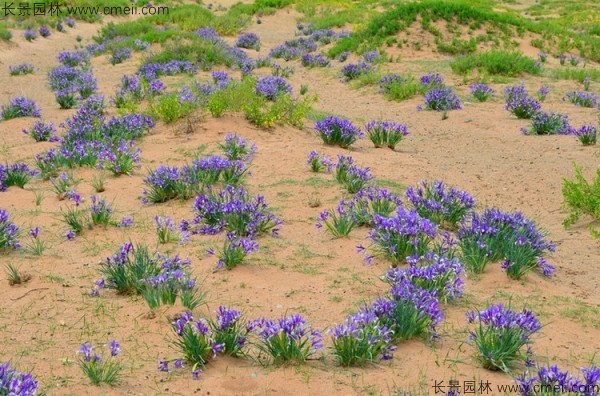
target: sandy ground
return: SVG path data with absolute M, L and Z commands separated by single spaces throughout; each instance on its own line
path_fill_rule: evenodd
M 545 325 L 533 346 L 539 363 L 551 362 L 570 369 L 586 366 L 600 351 L 599 295 L 597 288 L 600 278 L 599 243 L 590 237 L 585 218 L 569 230 L 562 228 L 562 179 L 573 175 L 573 162 L 583 166 L 589 177 L 599 164 L 598 148 L 582 147 L 574 137 L 526 137 L 518 131 L 528 123 L 505 112 L 500 98 L 486 104 L 468 103 L 468 88 L 440 59 L 420 59 L 418 54 L 384 68 L 421 73 L 439 70 L 465 102 L 463 111 L 453 111 L 444 122 L 438 113 L 416 111 L 422 96 L 400 103 L 389 102 L 370 89 L 355 90 L 339 81 L 337 68 L 309 71 L 292 62 L 297 71 L 290 79 L 296 93 L 304 83 L 319 99 L 316 109 L 348 117 L 360 124 L 380 117 L 407 123 L 411 135 L 394 151 L 374 148 L 364 139 L 349 151 L 323 146 L 308 121 L 304 130 L 281 126 L 267 131 L 254 128 L 239 115 L 228 115 L 220 119 L 207 118 L 192 135 L 178 135 L 161 123 L 140 141 L 143 168 L 130 177 L 108 178 L 103 196 L 114 202 L 118 215 L 131 215 L 135 221 L 133 229 L 95 228 L 72 242 L 64 241 L 65 226 L 59 219 L 61 203 L 52 192 L 50 183 L 35 179 L 23 190 L 13 187 L 0 195 L 0 204 L 23 230 L 39 225 L 49 247 L 40 259 L 16 252 L 0 257 L 0 264 L 13 263 L 34 277 L 26 285 L 11 287 L 3 280 L 0 286 L 0 361 L 12 361 L 24 370 L 32 369 L 49 395 L 114 394 L 246 394 L 387 394 L 396 390 L 420 389 L 433 394 L 434 380 L 489 380 L 494 386 L 512 382 L 509 376 L 480 369 L 473 357 L 473 348 L 466 344 L 467 328 L 464 311 L 491 302 L 507 302 L 511 295 L 515 308 L 527 303 Z M 284 222 L 279 238 L 261 237 L 261 250 L 232 271 L 215 271 L 215 259 L 206 257 L 205 250 L 223 237 L 194 237 L 189 245 L 160 245 L 160 251 L 191 258 L 194 272 L 208 291 L 208 305 L 198 310 L 198 315 L 212 314 L 219 304 L 240 308 L 250 317 L 275 317 L 300 311 L 318 329 L 338 323 L 361 302 L 385 293 L 387 286 L 378 279 L 388 267 L 383 261 L 366 266 L 354 248 L 365 239 L 366 229 L 355 230 L 348 239 L 333 239 L 315 229 L 315 217 L 325 208 L 333 208 L 344 195 L 330 175 L 312 175 L 304 164 L 307 153 L 314 149 L 330 155 L 351 154 L 362 166 L 369 166 L 381 184 L 397 192 L 424 179 L 439 179 L 473 194 L 480 208 L 491 207 L 521 211 L 538 222 L 558 245 L 550 261 L 557 266 L 556 276 L 548 280 L 532 273 L 519 282 L 508 279 L 496 262 L 480 277 L 466 279 L 465 298 L 444 308 L 447 318 L 440 328 L 441 340 L 432 345 L 419 340 L 400 344 L 391 361 L 365 369 L 340 369 L 330 356 L 299 366 L 265 368 L 251 361 L 219 357 L 209 365 L 198 381 L 192 380 L 189 369 L 167 374 L 157 371 L 158 359 L 178 356 L 168 345 L 172 335 L 168 320 L 182 308 L 160 308 L 150 320 L 146 303 L 140 298 L 118 296 L 106 290 L 99 299 L 87 296 L 92 281 L 98 277 L 98 261 L 109 255 L 125 240 L 156 245 L 153 216 L 166 214 L 177 220 L 192 218 L 191 201 L 142 206 L 139 201 L 146 169 L 163 164 L 182 165 L 199 146 L 207 154 L 215 151 L 227 132 L 236 132 L 259 146 L 247 187 L 254 194 L 262 193 Z M 45 79 L 48 71 L 57 64 L 56 53 L 75 48 L 77 34 L 86 44 L 99 26 L 80 23 L 75 30 L 27 43 L 16 33 L 13 46 L 0 47 L 0 104 L 17 95 L 27 95 L 41 104 L 44 120 L 59 123 L 73 112 L 59 109 Z M 76 351 L 85 340 L 100 345 L 113 339 L 121 340 L 126 368 L 121 385 L 101 390 L 88 384 L 76 364 Z M 33 123 L 33 118 L 0 121 L 1 162 L 23 161 L 33 164 L 33 156 L 55 145 L 51 143 L 35 143 L 20 131 Z M 578 88 L 576 83 L 529 78 L 524 81 L 531 91 L 548 82 L 552 91 L 542 108 L 568 113 L 575 126 L 596 121 L 594 111 L 562 103 L 563 93 Z M 283 11 L 247 29 L 262 36 L 262 54 L 294 35 L 296 13 Z M 92 60 L 101 93 L 111 96 L 122 75 L 135 72 L 139 57 L 112 67 L 104 56 Z M 77 168 L 72 173 L 81 181 L 76 189 L 86 197 L 94 192 L 89 182 L 99 171 Z M 39 69 L 33 76 L 9 77 L 8 65 L 31 62 Z M 323 204 L 321 208 L 309 208 L 308 198 L 317 195 Z M 42 204 L 36 209 L 35 194 L 45 194 Z M 503 85 L 492 85 L 500 92 Z

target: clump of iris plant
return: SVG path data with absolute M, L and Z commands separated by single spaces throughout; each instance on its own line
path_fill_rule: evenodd
M 169 216 L 163 217 L 157 215 L 154 219 L 156 227 L 156 231 L 159 243 L 168 243 L 173 242 L 178 240 L 177 231 L 175 225 L 172 220 Z
M 4 209 L 0 209 L 0 251 L 15 250 L 21 247 L 19 240 L 20 232 L 18 227 L 10 220 L 8 212 Z
M 306 54 L 302 56 L 301 61 L 302 65 L 309 68 L 318 67 L 326 67 L 330 65 L 330 61 L 322 54 Z
M 434 88 L 427 91 L 425 95 L 425 108 L 431 110 L 439 111 L 443 112 L 443 119 L 447 119 L 447 112 L 450 110 L 457 110 L 462 109 L 460 101 L 451 88 L 445 87 Z
M 352 203 L 348 203 L 342 199 L 338 206 L 334 211 L 326 210 L 319 214 L 319 221 L 316 226 L 320 229 L 324 227 L 329 233 L 336 238 L 345 237 L 349 235 L 353 228 L 359 225 L 357 217 L 355 213 L 352 209 Z
M 420 78 L 420 82 L 424 90 L 429 90 L 436 89 L 444 87 L 444 82 L 443 77 L 438 73 L 432 72 L 424 75 Z
M 462 296 L 464 283 L 460 276 L 464 274 L 463 265 L 457 258 L 449 258 L 429 252 L 423 256 L 419 257 L 415 256 L 408 259 L 409 268 L 391 268 L 383 278 L 393 286 L 407 281 L 420 288 L 436 294 L 439 299 L 446 301 L 454 299 Z
M 591 92 L 579 91 L 574 91 L 566 94 L 563 100 L 571 103 L 581 107 L 592 108 L 598 107 L 599 101 L 598 96 Z
M 109 63 L 113 65 L 119 64 L 130 58 L 131 58 L 131 50 L 128 46 L 123 48 L 119 48 L 114 50 L 111 55 L 109 59 Z
M 591 145 L 595 145 L 597 141 L 597 132 L 596 128 L 592 125 L 584 125 L 578 129 L 573 129 L 573 134 L 577 137 L 584 146 Z
M 260 355 L 265 355 L 272 360 L 275 364 L 279 364 L 291 362 L 304 362 L 312 356 L 323 347 L 321 331 L 313 329 L 301 315 L 297 314 L 273 320 L 262 318 L 249 322 L 248 327 L 249 331 L 257 335 L 258 339 L 256 345 L 259 351 Z
M 257 149 L 256 145 L 241 137 L 236 134 L 227 134 L 223 143 L 219 144 L 220 149 L 221 149 L 228 160 L 235 161 L 250 161 Z
M 349 120 L 340 118 L 336 116 L 329 116 L 321 121 L 317 121 L 315 124 L 315 129 L 325 144 L 330 145 L 338 145 L 343 148 L 349 148 L 358 139 L 363 137 L 364 133 L 357 127 L 352 124 Z
M 386 327 L 392 331 L 392 339 L 397 341 L 400 340 L 406 340 L 417 337 L 434 337 L 436 334 L 436 326 L 443 320 L 444 315 L 440 307 L 436 291 L 432 292 L 421 288 L 406 280 L 402 280 L 392 286 L 389 292 L 389 297 L 376 300 L 372 305 L 364 308 L 367 312 L 373 312 Z
M 191 312 L 187 311 L 176 318 L 172 325 L 176 337 L 172 342 L 173 346 L 181 353 L 182 359 L 175 359 L 174 364 L 175 368 L 183 367 L 184 362 L 188 363 L 192 365 L 192 374 L 196 379 L 199 373 L 205 366 L 212 357 L 213 359 L 223 350 L 224 344 L 216 342 L 214 331 L 212 331 L 207 320 L 203 318 L 196 319 L 192 316 Z M 161 361 L 158 368 L 162 371 L 168 371 L 168 361 Z
M 529 119 L 542 108 L 539 102 L 529 96 L 527 91 L 523 85 L 518 85 L 505 88 L 504 92 L 506 100 L 505 109 L 513 114 L 520 119 Z
M 443 182 L 438 180 L 431 182 L 424 179 L 417 188 L 408 187 L 406 191 L 406 196 L 409 201 L 414 207 L 419 215 L 432 221 L 441 226 L 450 230 L 455 230 L 466 215 L 469 214 L 475 205 L 475 201 L 473 197 L 466 192 L 448 186 Z
M 257 242 L 251 238 L 247 237 L 240 237 L 231 232 L 226 234 L 226 237 L 224 241 L 223 248 L 217 251 L 213 247 L 208 250 L 209 255 L 218 255 L 217 267 L 220 268 L 232 269 L 243 262 L 246 256 L 251 253 L 258 250 L 259 247 Z
M 374 67 L 369 64 L 365 62 L 360 62 L 356 64 L 348 64 L 344 66 L 341 70 L 341 74 L 345 82 L 351 81 L 359 78 L 360 76 L 374 72 Z
M 32 64 L 20 64 L 16 66 L 9 66 L 9 72 L 11 76 L 17 76 L 22 75 L 31 74 L 34 72 L 35 68 Z
M 393 332 L 382 323 L 374 312 L 370 311 L 362 311 L 347 317 L 344 323 L 334 326 L 329 332 L 331 336 L 333 345 L 333 353 L 338 363 L 342 366 L 363 366 L 369 363 L 376 363 L 382 359 L 390 359 L 393 348 L 390 343 Z
M 391 149 L 394 150 L 397 144 L 409 133 L 406 125 L 391 121 L 371 121 L 365 125 L 365 130 L 367 135 L 374 145 L 377 148 L 386 146 Z
M 246 33 L 248 34 L 243 34 L 239 36 L 235 44 L 236 47 L 250 49 L 254 49 L 259 52 L 261 44 L 259 36 L 253 33 Z
M 22 188 L 35 176 L 39 174 L 38 170 L 30 169 L 28 165 L 24 163 L 16 163 L 9 165 L 0 165 L 0 191 L 3 191 L 7 188 L 11 186 L 16 186 Z
M 275 100 L 278 96 L 292 93 L 292 88 L 287 82 L 284 78 L 275 76 L 267 76 L 261 78 L 257 80 L 255 90 L 256 94 L 260 95 L 271 101 Z
M 120 343 L 114 340 L 108 345 L 110 356 L 103 356 L 94 352 L 94 346 L 88 342 L 84 343 L 80 348 L 77 353 L 81 355 L 78 364 L 82 371 L 89 379 L 91 383 L 95 385 L 104 384 L 112 385 L 118 382 L 120 378 L 120 374 L 123 369 L 122 365 L 117 358 L 121 350 Z
M 39 382 L 33 377 L 31 373 L 23 373 L 19 372 L 15 369 L 10 367 L 10 363 L 3 364 L 0 364 L 0 394 L 4 395 L 27 396 L 35 396 L 39 387 Z
M 47 38 L 48 37 L 51 35 L 51 29 L 46 26 L 40 26 L 38 30 L 39 33 L 41 37 Z
M 568 115 L 559 113 L 538 111 L 531 118 L 531 123 L 529 128 L 522 128 L 522 132 L 527 135 L 568 135 L 573 133 L 573 129 L 569 123 Z
M 469 340 L 477 350 L 477 355 L 484 368 L 491 370 L 498 370 L 509 371 L 516 361 L 525 360 L 530 357 L 531 352 L 525 354 L 521 351 L 523 347 L 532 344 L 531 336 L 538 332 L 542 327 L 535 316 L 531 311 L 524 309 L 520 312 L 515 312 L 509 308 L 505 308 L 501 303 L 480 311 L 471 311 L 466 314 L 469 323 L 475 324 L 475 328 L 471 331 Z
M 41 110 L 34 101 L 22 96 L 11 99 L 8 105 L 3 105 L 0 109 L 0 116 L 3 120 L 7 120 L 22 117 L 41 117 Z
M 494 94 L 494 90 L 490 87 L 482 83 L 478 83 L 469 86 L 471 94 L 477 101 L 481 102 L 485 102 L 492 98 Z
M 576 395 L 596 395 L 600 386 L 600 367 L 594 366 L 579 369 L 582 376 L 578 377 L 566 371 L 562 371 L 557 365 L 550 366 L 537 366 L 532 374 L 529 368 L 526 373 L 514 379 L 519 388 L 519 395 L 524 396 L 561 395 L 566 393 Z
M 212 330 L 216 344 L 222 345 L 222 353 L 236 357 L 244 355 L 244 349 L 247 344 L 249 332 L 247 327 L 247 323 L 242 312 L 223 306 L 219 306 L 217 312 L 215 320 L 210 320 L 209 324 Z
M 34 30 L 30 29 L 27 29 L 23 31 L 23 36 L 26 40 L 30 42 L 36 39 L 37 38 L 37 34 Z
M 465 219 L 457 233 L 459 246 L 462 252 L 463 262 L 468 270 L 474 273 L 482 273 L 485 269 L 487 263 L 499 260 L 504 260 L 503 267 L 510 278 L 519 279 L 530 271 L 536 269 L 546 276 L 550 276 L 554 271 L 554 267 L 547 262 L 544 257 L 549 252 L 554 252 L 555 248 L 553 243 L 547 240 L 543 232 L 539 231 L 535 223 L 527 218 L 520 212 L 510 213 L 505 213 L 497 209 L 487 209 L 481 214 L 473 213 Z
M 180 223 L 181 232 L 189 234 L 214 235 L 224 230 L 232 232 L 241 237 L 253 237 L 270 232 L 274 237 L 278 233 L 281 220 L 272 214 L 263 196 L 252 197 L 244 188 L 230 186 L 218 192 L 209 194 L 199 194 L 196 198 L 193 208 L 195 215 L 191 221 L 185 220 Z
M 386 189 L 375 187 L 366 187 L 357 192 L 348 203 L 346 211 L 352 214 L 354 221 L 359 225 L 372 226 L 374 223 L 374 215 L 385 217 L 389 217 L 399 209 L 403 204 L 400 198 Z
M 422 256 L 429 250 L 430 245 L 438 234 L 438 227 L 431 221 L 418 215 L 417 211 L 405 209 L 404 207 L 399 207 L 395 215 L 389 217 L 385 217 L 375 214 L 373 216 L 373 229 L 369 232 L 368 237 L 371 242 L 371 245 L 368 250 L 359 245 L 359 251 L 368 251 L 372 253 L 365 258 L 368 263 L 375 257 L 381 256 L 390 261 L 394 267 L 406 261 L 408 257 L 415 255 Z
M 56 133 L 56 130 L 52 122 L 46 123 L 37 120 L 29 130 L 23 129 L 23 133 L 28 135 L 32 137 L 36 142 L 40 142 L 44 141 L 55 142 L 60 140 Z
M 320 154 L 316 151 L 312 150 L 309 154 L 306 162 L 309 166 L 312 172 L 318 173 L 322 171 L 330 172 L 333 165 L 331 158 L 324 154 Z

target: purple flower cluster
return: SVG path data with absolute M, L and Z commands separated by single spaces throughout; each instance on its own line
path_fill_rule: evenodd
M 442 299 L 446 300 L 453 299 L 462 296 L 464 281 L 459 277 L 464 273 L 463 266 L 456 258 L 449 258 L 432 253 L 428 253 L 421 257 L 412 257 L 408 259 L 410 267 L 405 269 L 397 268 L 391 268 L 385 276 L 386 281 L 393 285 L 399 284 L 405 281 L 409 281 L 416 286 L 434 293 Z
M 581 141 L 583 145 L 592 145 L 596 144 L 597 140 L 597 132 L 596 128 L 592 125 L 584 125 L 578 129 L 573 129 L 573 134 Z
M 50 71 L 48 76 L 50 87 L 54 92 L 58 103 L 64 108 L 73 108 L 77 99 L 86 99 L 97 91 L 97 82 L 90 70 L 81 70 L 74 67 L 62 65 L 55 68 Z
M 322 54 L 306 54 L 302 56 L 301 61 L 302 65 L 309 68 L 316 67 L 326 67 L 330 65 L 330 61 Z
M 56 134 L 56 130 L 53 123 L 45 123 L 41 121 L 36 121 L 33 126 L 29 130 L 23 129 L 23 133 L 31 136 L 36 142 L 47 141 L 51 142 L 55 142 L 60 140 Z
M 284 78 L 280 77 L 272 76 L 267 76 L 257 80 L 255 90 L 256 94 L 260 95 L 270 100 L 275 100 L 278 96 L 292 93 L 292 88 L 287 82 Z
M 124 62 L 126 60 L 131 58 L 131 49 L 128 47 L 122 47 L 124 48 L 119 48 L 114 50 L 109 59 L 109 63 L 113 65 L 119 64 Z
M 529 128 L 522 128 L 522 132 L 527 135 L 566 135 L 573 134 L 573 129 L 569 123 L 568 115 L 559 113 L 538 111 L 531 117 L 531 124 Z
M 369 232 L 368 237 L 372 242 L 371 249 L 374 256 L 384 256 L 386 258 L 391 261 L 393 266 L 396 266 L 415 254 L 419 256 L 423 255 L 429 250 L 429 246 L 437 234 L 437 226 L 429 220 L 419 216 L 415 210 L 407 210 L 402 206 L 398 208 L 395 216 L 390 217 L 386 217 L 375 214 L 373 216 L 373 229 Z M 373 256 L 367 256 L 365 261 L 370 262 Z
M 196 68 L 190 61 L 175 60 L 171 60 L 164 63 L 147 63 L 140 67 L 138 74 L 143 77 L 144 77 L 149 81 L 155 80 L 162 76 L 169 76 L 182 73 L 194 74 L 196 72 Z
M 330 145 L 338 145 L 343 148 L 348 148 L 359 138 L 363 137 L 364 135 L 360 128 L 353 125 L 351 121 L 334 116 L 329 116 L 321 121 L 317 121 L 315 124 L 315 129 L 325 144 Z
M 581 107 L 593 108 L 598 107 L 599 101 L 598 96 L 591 92 L 579 91 L 574 91 L 566 94 L 563 100 L 567 101 Z
M 285 41 L 283 45 L 278 46 L 271 49 L 269 53 L 269 58 L 281 58 L 287 61 L 294 59 L 299 59 L 303 55 L 307 53 L 312 52 L 316 50 L 319 45 L 312 40 L 313 39 L 301 37 L 293 40 Z
M 438 73 L 429 73 L 425 75 L 424 75 L 420 78 L 420 82 L 422 86 L 428 90 L 434 89 L 435 88 L 442 88 L 444 85 L 444 81 L 442 76 Z
M 11 165 L 0 165 L 0 192 L 5 191 L 7 187 L 13 186 L 17 186 L 23 188 L 30 180 L 34 176 L 39 174 L 39 172 L 35 170 L 29 168 L 27 164 L 23 163 L 15 163 Z
M 460 101 L 451 88 L 442 87 L 440 88 L 434 88 L 427 91 L 425 95 L 425 107 L 430 110 L 441 111 L 455 110 L 462 109 Z
M 235 44 L 236 47 L 250 49 L 254 49 L 259 52 L 260 48 L 260 40 L 259 36 L 253 33 L 246 33 L 248 34 L 243 34 L 239 36 Z
M 4 105 L 0 107 L 0 119 L 7 120 L 22 117 L 41 117 L 41 110 L 34 101 L 22 96 L 11 99 L 8 105 Z
M 275 362 L 295 361 L 299 362 L 304 361 L 323 347 L 321 332 L 312 328 L 300 314 L 294 314 L 287 317 L 280 318 L 276 321 L 263 318 L 257 319 L 248 323 L 248 330 L 255 333 L 259 336 L 260 349 L 270 354 Z
M 316 173 L 322 171 L 320 170 L 325 170 L 326 172 L 330 172 L 333 165 L 331 158 L 324 154 L 320 154 L 314 150 L 309 153 L 307 159 L 306 164 L 310 166 L 311 170 Z
M 30 29 L 27 29 L 23 31 L 23 36 L 26 40 L 30 42 L 36 39 L 37 38 L 37 34 L 34 30 Z
M 463 223 L 457 233 L 458 243 L 462 250 L 466 265 L 475 272 L 482 272 L 487 262 L 505 259 L 503 267 L 511 277 L 519 278 L 529 270 L 537 268 L 547 277 L 553 273 L 554 267 L 547 263 L 543 256 L 548 252 L 554 252 L 555 248 L 554 244 L 546 239 L 544 234 L 538 230 L 534 222 L 528 219 L 521 212 L 505 213 L 497 209 L 487 209 L 481 214 L 473 212 Z
M 472 210 L 475 205 L 475 201 L 473 197 L 466 192 L 455 189 L 456 188 L 446 186 L 444 182 L 438 180 L 431 182 L 423 180 L 417 188 L 408 187 L 406 191 L 406 196 L 409 201 L 415 208 L 417 212 L 420 216 L 428 219 L 443 227 L 455 229 L 467 214 Z
M 476 83 L 478 84 L 473 84 L 469 86 L 470 91 L 472 96 L 479 102 L 484 102 L 490 99 L 494 94 L 494 90 L 490 87 L 486 85 L 481 83 Z
M 202 194 L 198 195 L 193 206 L 195 216 L 191 221 L 182 220 L 180 227 L 182 233 L 215 235 L 225 229 L 239 236 L 245 236 L 254 237 L 260 234 L 270 232 L 273 236 L 277 235 L 281 221 L 269 211 L 267 203 L 261 195 L 253 197 L 242 188 L 229 186 L 215 194 L 208 195 Z
M 224 154 L 229 160 L 234 161 L 250 161 L 257 150 L 257 147 L 255 143 L 250 143 L 248 140 L 241 137 L 236 134 L 228 133 L 225 138 L 223 143 L 219 145 Z
M 4 395 L 25 396 L 33 396 L 36 394 L 39 387 L 38 381 L 34 378 L 31 373 L 21 373 L 10 367 L 10 363 L 3 364 L 0 364 L 0 394 Z
M 403 204 L 400 198 L 389 191 L 385 189 L 374 187 L 368 187 L 362 189 L 355 194 L 346 206 L 345 210 L 352 214 L 358 225 L 366 225 L 370 226 L 374 224 L 374 214 L 384 217 L 388 217 L 393 213 L 397 211 Z M 341 206 L 343 201 L 339 202 Z
M 11 76 L 22 75 L 30 74 L 34 72 L 35 67 L 31 64 L 20 64 L 16 66 L 9 66 L 9 71 Z
M 77 51 L 64 51 L 59 53 L 57 59 L 62 65 L 70 67 L 84 67 L 88 65 L 90 61 L 90 55 L 88 51 L 82 50 Z
M 372 51 L 367 51 L 363 53 L 363 58 L 366 63 L 370 63 L 371 64 L 376 62 L 380 57 L 380 55 L 378 51 L 376 50 L 370 50 Z
M 343 366 L 350 366 L 363 365 L 366 363 L 375 363 L 380 359 L 390 359 L 395 348 L 391 343 L 393 335 L 393 331 L 384 325 L 380 320 L 377 314 L 372 310 L 364 310 L 348 316 L 344 323 L 337 325 L 329 331 L 333 342 L 333 349 L 339 364 Z
M 523 85 L 518 85 L 505 88 L 504 93 L 507 101 L 505 105 L 505 110 L 508 110 L 518 118 L 523 119 L 529 119 L 542 108 L 539 102 L 529 96 L 527 91 Z
M 356 64 L 348 64 L 344 66 L 341 70 L 341 74 L 346 82 L 356 79 L 365 74 L 374 72 L 374 67 L 369 64 L 365 62 L 360 62 Z
M 40 35 L 41 36 L 45 38 L 49 37 L 51 34 L 51 30 L 46 26 L 40 26 L 38 30 L 38 31 Z
M 394 150 L 396 145 L 406 136 L 409 134 L 407 125 L 392 121 L 371 121 L 365 125 L 366 134 L 376 147 L 381 147 L 386 146 Z
M 481 311 L 472 311 L 465 313 L 469 323 L 477 323 L 475 330 L 471 331 L 470 340 L 478 351 L 479 358 L 485 368 L 493 370 L 506 370 L 513 362 L 521 357 L 519 352 L 522 347 L 531 343 L 531 336 L 540 330 L 542 326 L 531 311 L 524 309 L 520 312 L 515 312 L 509 308 L 505 308 L 502 304 L 498 304 Z M 532 355 L 529 348 L 527 355 Z
M 19 240 L 20 232 L 18 227 L 11 221 L 10 221 L 8 212 L 4 209 L 0 209 L 0 250 L 17 249 L 21 247 Z
M 557 365 L 538 367 L 536 373 L 532 377 L 530 373 L 525 373 L 521 376 L 514 379 L 519 388 L 519 394 L 523 396 L 534 396 L 539 394 L 537 390 L 544 391 L 550 391 L 567 392 L 570 394 L 590 396 L 596 396 L 600 387 L 600 368 L 596 366 L 580 369 L 583 378 L 579 378 L 567 371 L 561 371 Z

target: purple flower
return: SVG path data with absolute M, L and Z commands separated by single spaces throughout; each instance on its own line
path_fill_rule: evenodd
M 443 87 L 441 88 L 434 88 L 429 90 L 425 95 L 425 107 L 428 109 L 438 111 L 446 111 L 451 110 L 462 109 L 460 101 L 454 93 L 451 88 Z
M 23 75 L 30 74 L 34 72 L 35 68 L 32 64 L 20 64 L 16 66 L 9 66 L 9 71 L 11 76 Z
M 34 101 L 22 96 L 20 97 L 16 97 L 11 100 L 8 105 L 1 106 L 0 111 L 0 117 L 5 120 L 21 117 L 41 117 L 41 110 Z
M 18 239 L 20 234 L 19 228 L 15 224 L 9 220 L 9 215 L 7 211 L 3 209 L 0 209 L 0 251 L 5 250 L 12 249 L 16 250 L 21 246 Z M 2 186 L 0 182 L 0 190 Z
M 158 366 L 158 370 L 164 372 L 168 372 L 169 370 L 168 361 L 164 359 L 163 359 L 159 361 Z
M 530 135 L 566 135 L 573 134 L 573 129 L 569 123 L 568 115 L 559 113 L 538 111 L 531 116 L 531 124 L 529 128 L 525 130 L 525 134 Z
M 349 81 L 354 80 L 365 74 L 371 73 L 375 70 L 374 67 L 364 62 L 360 62 L 357 64 L 347 64 L 341 69 L 341 73 L 344 78 L 344 81 L 348 82 Z
M 316 131 L 320 136 L 325 144 L 333 145 L 336 144 L 344 148 L 348 148 L 352 144 L 359 138 L 363 138 L 364 134 L 360 129 L 352 124 L 349 120 L 340 118 L 336 116 L 329 116 L 321 121 L 317 121 L 314 126 Z
M 434 88 L 439 88 L 443 87 L 444 83 L 444 81 L 442 77 L 439 73 L 428 73 L 420 78 L 421 85 L 426 88 L 430 90 Z
M 65 235 L 66 239 L 70 241 L 75 239 L 76 235 L 75 231 L 71 229 Z
M 476 83 L 478 84 L 473 84 L 469 86 L 470 91 L 474 98 L 480 102 L 484 102 L 490 99 L 494 94 L 494 90 L 490 87 L 486 85 L 481 83 Z
M 122 228 L 126 228 L 132 225 L 133 223 L 133 218 L 129 217 L 123 217 L 120 221 L 118 226 Z
M 563 99 L 564 101 L 568 101 L 578 106 L 590 108 L 597 108 L 599 104 L 598 96 L 591 92 L 579 91 L 574 91 L 566 94 Z
M 235 44 L 236 47 L 244 48 L 249 49 L 254 49 L 259 52 L 260 48 L 260 38 L 256 34 L 252 33 L 246 33 L 248 34 L 243 34 L 239 36 Z
M 269 100 L 275 100 L 279 95 L 288 94 L 292 94 L 292 88 L 287 82 L 284 78 L 280 77 L 272 76 L 267 76 L 257 80 L 255 91 L 258 94 L 263 96 Z
M 56 130 L 52 122 L 48 123 L 47 124 L 41 121 L 36 121 L 32 127 L 29 131 L 23 129 L 23 133 L 29 135 L 37 142 L 43 141 L 47 141 L 54 142 L 59 141 L 59 138 L 56 134 Z
M 35 31 L 31 29 L 25 29 L 23 33 L 23 37 L 28 41 L 30 42 L 36 39 L 37 37 L 37 35 Z
M 317 67 L 326 67 L 330 65 L 330 61 L 326 58 L 325 58 L 323 54 L 306 54 L 301 57 L 301 62 L 304 67 L 310 67 L 308 68 Z
M 380 58 L 380 55 L 378 51 L 376 50 L 370 50 L 372 51 L 367 51 L 363 53 L 363 58 L 366 63 L 375 63 L 376 60 Z
M 120 343 L 115 340 L 112 340 L 109 345 L 111 356 L 116 356 L 120 353 L 121 349 L 120 347 Z

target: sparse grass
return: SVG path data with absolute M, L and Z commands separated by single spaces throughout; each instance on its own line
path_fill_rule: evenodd
M 11 263 L 7 263 L 5 267 L 5 271 L 7 276 L 8 282 L 11 286 L 25 283 L 31 279 L 31 275 L 21 272 L 20 269 Z

